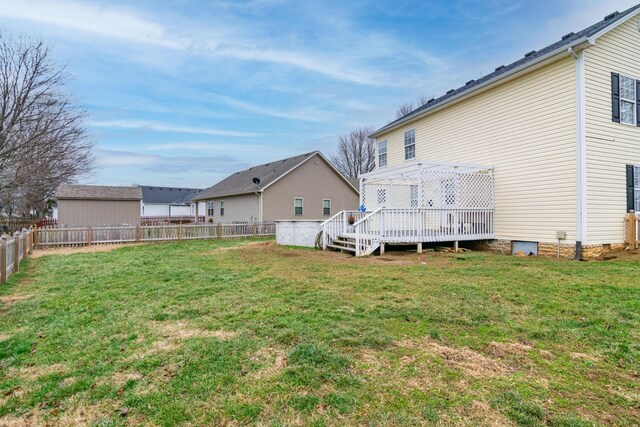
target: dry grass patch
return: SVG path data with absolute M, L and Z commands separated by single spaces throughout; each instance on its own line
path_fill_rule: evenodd
M 583 353 L 575 352 L 573 352 L 569 354 L 570 359 L 580 361 L 585 361 L 593 363 L 597 362 L 601 360 L 600 358 L 596 356 Z
M 508 375 L 513 369 L 499 361 L 485 356 L 466 347 L 460 348 L 447 347 L 439 344 L 433 340 L 425 337 L 421 340 L 406 340 L 396 343 L 400 347 L 416 349 L 426 351 L 439 357 L 448 365 L 461 370 L 471 377 L 478 378 L 488 378 L 497 376 Z
M 108 252 L 124 247 L 137 246 L 144 244 L 142 243 L 127 243 L 125 244 L 112 244 L 96 245 L 72 247 L 63 247 L 39 249 L 36 248 L 31 256 L 33 258 L 38 258 L 50 255 L 69 255 L 79 253 L 85 253 Z
M 15 376 L 28 381 L 35 381 L 44 376 L 55 374 L 65 374 L 67 371 L 67 367 L 62 364 L 52 364 L 50 365 L 36 365 L 10 369 L 7 375 L 8 377 Z
M 458 412 L 466 425 L 480 425 L 498 427 L 514 426 L 515 424 L 509 420 L 496 410 L 486 403 L 477 401 L 473 401 L 470 406 L 459 407 Z M 459 425 L 457 421 L 455 424 Z
M 152 322 L 152 328 L 159 333 L 162 338 L 174 340 L 181 340 L 196 337 L 214 337 L 221 340 L 227 340 L 234 337 L 238 334 L 233 331 L 221 330 L 211 331 L 192 327 L 189 323 L 184 321 L 170 322 L 162 321 L 164 322 Z
M 252 380 L 261 380 L 275 377 L 277 375 L 285 369 L 287 365 L 287 357 L 288 353 L 286 349 L 281 347 L 263 347 L 251 356 L 251 360 L 262 365 L 263 367 L 254 372 L 250 373 L 249 376 Z
M 8 295 L 0 297 L 0 303 L 2 304 L 3 308 L 6 308 L 18 302 L 32 298 L 32 294 L 21 294 L 15 295 Z
M 532 346 L 527 344 L 516 342 L 509 342 L 505 343 L 497 342 L 491 342 L 487 347 L 486 352 L 494 356 L 502 358 L 512 356 L 527 357 L 529 353 L 533 348 Z

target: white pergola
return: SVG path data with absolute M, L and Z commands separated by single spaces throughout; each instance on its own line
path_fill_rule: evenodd
M 419 160 L 414 160 L 400 165 L 380 168 L 372 172 L 360 175 L 360 204 L 367 211 L 373 211 L 379 208 L 462 209 L 494 209 L 493 168 L 489 166 Z

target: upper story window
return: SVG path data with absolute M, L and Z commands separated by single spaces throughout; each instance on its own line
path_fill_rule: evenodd
M 378 144 L 378 167 L 383 167 L 387 165 L 387 142 L 386 140 L 384 141 L 380 141 Z
M 303 198 L 297 197 L 295 198 L 294 199 L 294 215 L 303 215 Z
M 635 125 L 636 123 L 635 117 L 636 103 L 636 80 L 622 75 L 620 77 L 620 121 L 623 123 Z
M 208 203 L 207 201 L 207 216 L 211 216 L 210 217 L 214 216 L 215 206 L 214 208 L 214 203 L 213 201 L 209 201 Z
M 224 206 L 224 201 L 220 201 L 220 216 L 224 216 L 225 207 Z
M 640 110 L 639 106 L 640 102 L 640 81 L 630 77 L 615 73 L 611 73 L 612 84 L 611 88 L 612 96 L 612 121 L 635 126 L 640 126 Z
M 415 158 L 415 139 L 416 133 L 415 129 L 404 132 L 404 148 L 405 160 L 409 160 Z

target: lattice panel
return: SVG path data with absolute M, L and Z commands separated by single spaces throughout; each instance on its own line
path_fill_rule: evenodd
M 361 198 L 361 205 L 365 207 L 368 212 L 380 208 L 475 209 L 493 209 L 494 205 L 493 177 L 491 173 L 486 171 L 478 172 L 459 172 L 454 168 L 426 168 L 411 176 L 401 175 L 397 178 L 387 178 L 383 179 L 369 178 L 363 178 Z

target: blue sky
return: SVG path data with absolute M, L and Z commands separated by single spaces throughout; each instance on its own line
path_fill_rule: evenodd
M 41 38 L 53 45 L 56 61 L 67 66 L 73 78 L 69 88 L 90 113 L 86 124 L 95 143 L 98 163 L 95 173 L 82 181 L 86 183 L 208 187 L 237 169 L 316 149 L 331 155 L 340 135 L 362 125 L 380 127 L 392 119 L 397 106 L 422 95 L 436 96 L 554 41 L 569 32 L 582 29 L 615 10 L 625 10 L 638 0 L 573 0 L 505 1 L 501 0 L 289 1 L 285 0 L 207 1 L 96 1 L 58 0 L 0 1 L 0 28 Z

